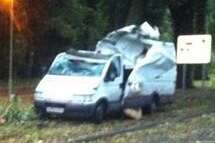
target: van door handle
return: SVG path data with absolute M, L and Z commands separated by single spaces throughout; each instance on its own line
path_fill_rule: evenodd
M 158 79 L 162 76 L 160 75 L 159 75 L 154 78 L 157 79 Z

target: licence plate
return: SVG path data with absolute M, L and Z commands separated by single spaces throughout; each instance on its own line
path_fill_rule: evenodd
M 64 112 L 64 108 L 56 107 L 47 107 L 46 110 L 48 113 L 55 113 L 62 114 Z

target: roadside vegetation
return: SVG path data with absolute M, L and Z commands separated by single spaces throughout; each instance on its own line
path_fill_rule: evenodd
M 61 143 L 74 142 L 83 142 L 83 140 L 88 140 L 91 142 L 105 143 L 112 142 L 120 143 L 129 142 L 133 143 L 142 142 L 171 142 L 204 142 L 206 143 L 215 141 L 215 103 L 214 105 L 215 97 L 214 95 L 215 91 L 215 77 L 213 65 L 210 65 L 209 76 L 209 80 L 205 81 L 204 87 L 202 87 L 202 81 L 194 81 L 195 88 L 186 90 L 185 95 L 183 95 L 181 90 L 177 90 L 175 102 L 173 104 L 165 106 L 163 110 L 157 113 L 144 115 L 141 120 L 137 121 L 126 118 L 122 116 L 114 117 L 109 117 L 101 124 L 97 125 L 88 121 L 80 121 L 71 119 L 53 118 L 42 121 L 38 120 L 33 108 L 32 99 L 33 90 L 39 81 L 39 79 L 24 80 L 15 80 L 17 97 L 11 102 L 8 99 L 6 88 L 7 84 L 1 84 L 0 101 L 0 143 L 36 143 L 57 142 Z
M 122 116 L 116 117 L 109 117 L 102 123 L 97 125 L 87 121 L 81 121 L 58 118 L 53 118 L 43 121 L 38 120 L 33 108 L 32 99 L 33 92 L 42 75 L 46 72 L 52 60 L 58 53 L 71 48 L 86 50 L 94 50 L 96 43 L 108 33 L 126 25 L 137 24 L 147 21 L 151 24 L 160 28 L 161 36 L 161 40 L 173 41 L 176 45 L 176 39 L 178 35 L 187 34 L 208 33 L 215 37 L 215 5 L 214 0 L 201 0 L 197 1 L 189 0 L 172 0 L 166 1 L 150 0 L 99 0 L 68 0 L 64 1 L 60 0 L 50 0 L 30 1 L 16 0 L 14 3 L 14 47 L 13 54 L 14 58 L 13 65 L 14 85 L 14 90 L 17 96 L 12 102 L 9 101 L 7 93 L 7 80 L 9 68 L 8 63 L 9 46 L 10 6 L 2 1 L 9 2 L 9 0 L 1 0 L 0 5 L 0 66 L 0 143 L 54 143 L 83 142 L 87 140 L 91 142 L 104 143 L 114 142 L 119 143 L 131 142 L 132 143 L 146 142 L 165 143 L 181 142 L 206 143 L 215 142 L 215 95 L 215 64 L 209 65 L 208 79 L 205 84 L 192 78 L 192 69 L 193 65 L 188 66 L 188 86 L 194 84 L 195 88 L 186 90 L 185 95 L 180 89 L 176 93 L 176 97 L 175 102 L 171 105 L 165 106 L 162 111 L 149 115 L 144 115 L 142 119 L 137 121 L 126 118 Z M 179 70 L 179 80 L 182 76 L 182 70 Z M 201 68 L 196 67 L 197 71 L 201 74 Z M 212 51 L 213 58 L 211 63 L 215 63 L 214 55 Z
M 43 121 L 38 120 L 36 115 L 35 115 L 32 103 L 32 98 L 25 98 L 33 95 L 28 93 L 28 96 L 20 94 L 14 102 L 9 102 L 6 96 L 0 96 L 0 115 L 2 122 L 0 124 L 0 143 L 36 143 L 57 142 L 61 143 L 72 142 L 83 142 L 83 138 L 89 140 L 92 142 L 106 143 L 111 142 L 121 143 L 128 142 L 134 143 L 139 142 L 187 142 L 206 142 L 215 140 L 215 107 L 214 103 L 215 99 L 214 93 L 215 89 L 210 83 L 215 81 L 210 80 L 206 84 L 207 87 L 203 89 L 200 83 L 194 83 L 200 87 L 193 89 L 187 90 L 183 96 L 182 91 L 178 90 L 176 94 L 176 101 L 171 105 L 165 106 L 163 111 L 149 115 L 144 115 L 142 119 L 138 121 L 132 120 L 121 116 L 117 117 L 109 117 L 101 124 L 97 125 L 87 121 L 82 121 L 58 118 L 53 118 Z M 130 131 L 126 129 L 133 128 L 133 127 L 138 129 Z M 98 139 L 92 138 L 92 137 L 99 134 Z

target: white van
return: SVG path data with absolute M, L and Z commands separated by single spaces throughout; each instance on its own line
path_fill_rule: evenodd
M 124 94 L 122 102 L 124 109 L 131 108 L 138 108 L 143 107 L 149 112 L 156 108 L 163 103 L 172 102 L 174 98 L 176 83 L 177 70 L 175 48 L 174 43 L 168 42 L 159 41 L 159 32 L 157 28 L 152 28 L 146 21 L 140 26 L 133 25 L 127 26 L 118 30 L 116 30 L 110 33 L 97 43 L 96 51 L 105 54 L 115 54 L 117 53 L 121 55 L 125 68 L 125 76 L 124 80 L 126 83 Z
M 104 117 L 106 112 L 111 112 L 111 111 L 120 109 L 121 101 L 123 93 L 123 76 L 124 72 L 121 57 L 119 54 L 111 55 L 113 56 L 104 55 L 92 52 L 76 51 L 70 50 L 70 51 L 58 54 L 50 68 L 48 72 L 45 76 L 40 82 L 35 91 L 34 98 L 34 103 L 37 113 L 42 117 L 48 114 L 58 114 L 67 116 L 78 117 L 92 117 L 98 122 L 102 121 Z
M 143 24 L 139 29 L 135 26 L 129 26 L 109 34 L 97 44 L 96 52 L 78 51 L 71 50 L 67 52 L 59 54 L 55 59 L 48 72 L 38 85 L 35 91 L 34 98 L 35 107 L 39 115 L 43 116 L 47 114 L 57 114 L 75 117 L 93 117 L 98 122 L 102 121 L 106 113 L 118 110 L 130 108 L 146 108 L 149 112 L 160 105 L 160 103 L 172 100 L 175 90 L 177 72 L 175 60 L 175 49 L 173 43 L 164 42 L 153 39 L 158 35 L 156 31 L 152 34 L 151 39 L 145 37 L 144 33 L 149 33 L 154 30 L 147 24 Z

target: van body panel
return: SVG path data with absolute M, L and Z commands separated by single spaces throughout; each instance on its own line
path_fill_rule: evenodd
M 122 103 L 124 107 L 129 105 L 129 100 L 134 106 L 139 105 L 139 100 L 143 105 L 151 102 L 150 98 L 156 94 L 160 96 L 160 100 L 166 99 L 174 95 L 175 91 L 176 83 L 177 70 L 176 61 L 176 56 L 174 44 L 175 43 L 159 41 L 159 35 L 156 30 L 151 27 L 148 23 L 144 23 L 140 26 L 133 25 L 125 27 L 110 33 L 104 38 L 97 43 L 96 50 L 103 54 L 114 54 L 118 53 L 122 55 L 123 64 L 124 64 L 126 71 L 132 71 L 123 79 L 126 79 L 124 94 Z M 156 39 L 153 35 L 157 35 Z
M 46 75 L 39 84 L 36 89 L 36 91 L 41 91 L 44 93 L 43 95 L 46 100 L 49 100 L 55 102 L 68 102 L 72 100 L 77 101 L 79 100 L 79 96 L 85 96 L 89 95 L 94 94 L 95 91 L 94 91 L 99 85 L 101 79 L 98 77 L 86 77 L 78 76 L 80 77 L 70 76 L 62 76 L 50 75 Z

